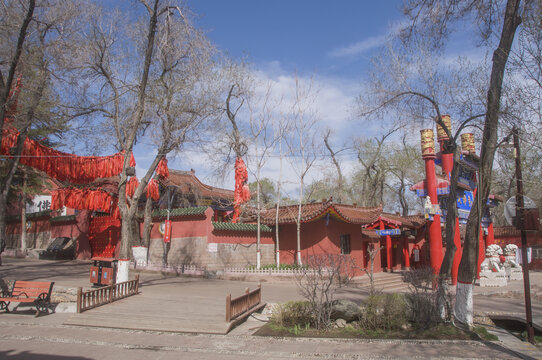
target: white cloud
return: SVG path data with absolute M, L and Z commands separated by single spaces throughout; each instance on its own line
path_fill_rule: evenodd
M 391 22 L 387 29 L 388 30 L 381 34 L 368 37 L 352 44 L 338 47 L 328 52 L 328 56 L 333 57 L 350 57 L 360 55 L 383 45 L 390 37 L 394 36 L 400 32 L 400 30 L 409 24 L 408 20 L 403 19 L 400 21 Z
M 359 83 L 350 79 L 334 78 L 315 75 L 311 77 L 298 75 L 298 81 L 305 86 L 311 82 L 314 92 L 313 110 L 320 121 L 318 125 L 322 130 L 329 128 L 335 132 L 332 140 L 338 147 L 347 142 L 347 137 L 356 133 L 355 126 L 352 121 L 352 114 L 351 110 L 359 90 Z M 281 66 L 279 62 L 275 61 L 261 65 L 253 74 L 259 85 L 255 90 L 257 94 L 263 95 L 267 89 L 267 84 L 271 83 L 274 96 L 282 98 L 282 102 L 273 111 L 278 115 L 288 112 L 294 100 L 295 93 L 296 79 L 294 74 L 288 74 Z M 230 189 L 234 189 L 234 174 L 232 168 L 231 175 L 221 179 L 213 178 L 213 164 L 207 159 L 205 154 L 200 153 L 192 147 L 185 147 L 177 157 L 168 156 L 170 168 L 181 170 L 195 169 L 197 177 L 205 183 L 214 186 Z M 294 170 L 288 159 L 283 159 L 283 189 L 290 196 L 296 198 L 298 189 L 298 180 Z M 137 175 L 142 176 L 152 160 L 154 152 L 148 148 L 141 146 L 136 150 L 135 155 L 138 162 Z M 280 159 L 278 155 L 273 155 L 267 161 L 261 172 L 261 176 L 277 181 L 280 171 Z M 329 159 L 319 160 L 309 173 L 305 180 L 307 184 L 321 177 L 323 168 L 331 166 Z M 345 157 L 343 172 L 349 173 L 352 165 Z M 250 151 L 246 163 L 251 167 Z M 255 181 L 253 175 L 249 173 L 249 182 Z M 248 109 L 245 113 L 239 116 L 248 116 Z
M 329 52 L 328 56 L 335 57 L 346 57 L 350 56 L 359 55 L 382 45 L 386 39 L 386 35 L 380 35 L 367 38 L 361 41 L 345 46 L 337 48 Z

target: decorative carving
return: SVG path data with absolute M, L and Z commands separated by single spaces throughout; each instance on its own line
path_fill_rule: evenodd
M 521 266 L 516 262 L 516 253 L 518 247 L 514 244 L 507 244 L 504 249 L 504 254 L 505 260 L 504 265 L 506 276 L 508 280 L 523 280 L 523 275 Z
M 461 142 L 462 150 L 470 153 L 471 154 L 475 154 L 474 134 L 470 133 L 466 133 L 461 135 Z
M 432 129 L 425 129 L 420 131 L 421 135 L 421 143 L 422 157 L 430 157 L 435 156 L 435 150 L 434 133 Z
M 448 136 L 443 128 L 437 123 L 437 138 L 439 142 L 442 141 L 448 140 Z M 443 122 L 450 132 L 452 131 L 451 124 L 451 119 L 449 115 L 442 115 L 441 117 Z
M 500 246 L 495 244 L 491 244 L 486 249 L 486 258 L 482 263 L 480 267 L 480 286 L 484 287 L 491 286 L 506 286 L 507 282 L 506 274 L 504 269 L 501 265 L 500 257 L 503 253 L 503 252 Z

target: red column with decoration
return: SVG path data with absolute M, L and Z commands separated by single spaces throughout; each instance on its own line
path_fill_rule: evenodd
M 451 182 L 451 174 L 454 166 L 453 153 L 444 153 L 444 143 L 449 140 L 448 135 L 441 126 L 437 124 L 437 138 L 440 146 L 441 154 L 442 170 L 450 186 Z M 451 276 L 452 278 L 452 285 L 456 285 L 457 283 L 458 270 L 462 254 L 461 238 L 460 233 L 459 220 L 456 216 L 455 222 L 454 235 L 454 243 L 456 250 L 452 264 Z M 441 117 L 444 124 L 449 130 L 451 133 L 452 129 L 451 124 L 451 119 L 449 115 L 442 115 Z M 455 199 L 451 200 L 455 202 Z
M 432 129 L 421 130 L 421 139 L 422 157 L 425 163 L 426 176 L 425 183 L 425 189 L 432 205 L 438 205 L 437 188 L 437 183 L 435 169 L 435 160 L 436 156 L 435 151 L 434 134 Z M 433 273 L 437 275 L 439 273 L 443 258 L 442 237 L 440 219 L 440 215 L 434 214 L 429 226 L 429 239 L 430 263 L 433 270 Z

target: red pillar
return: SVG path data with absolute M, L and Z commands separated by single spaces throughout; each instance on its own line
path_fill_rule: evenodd
M 403 253 L 404 259 L 405 269 L 409 269 L 410 267 L 409 249 L 409 245 L 408 238 L 406 235 L 403 239 Z
M 486 238 L 486 247 L 490 245 L 491 245 L 495 244 L 494 233 L 493 223 L 490 223 L 488 227 L 488 234 Z
M 386 253 L 387 267 L 387 271 L 391 273 L 392 267 L 391 260 L 392 256 L 391 251 L 392 251 L 392 247 L 391 236 L 387 235 L 386 238 Z M 385 229 L 384 224 L 382 220 L 379 220 L 379 227 L 380 231 Z
M 453 160 L 453 153 L 444 153 L 444 142 L 449 139 L 445 131 L 437 124 L 437 132 L 438 140 L 440 145 L 442 166 L 443 173 L 448 181 L 450 181 L 454 163 Z M 458 218 L 456 216 L 456 222 L 454 232 L 454 244 L 457 250 L 454 255 L 451 274 L 452 280 L 452 285 L 456 285 L 457 281 L 458 269 L 462 254 L 460 231 Z M 442 115 L 442 120 L 447 127 L 451 132 L 451 120 L 449 115 Z M 452 200 L 456 202 L 456 199 Z
M 425 162 L 426 177 L 425 184 L 425 188 L 432 204 L 434 205 L 438 204 L 437 189 L 437 183 L 435 169 L 435 164 L 434 137 L 432 129 L 421 130 L 422 144 L 422 156 Z M 439 273 L 443 258 L 441 226 L 439 215 L 434 215 L 429 227 L 429 240 L 430 260 L 431 266 L 435 275 L 438 275 Z
M 483 229 L 480 225 L 479 245 L 478 263 L 477 266 L 477 279 L 481 278 L 480 277 L 480 271 L 481 263 L 484 261 L 485 257 L 485 246 Z
M 457 249 L 454 255 L 454 259 L 453 259 L 451 275 L 452 277 L 452 285 L 457 285 L 458 270 L 462 255 L 462 250 L 460 232 L 460 228 L 459 223 L 457 217 L 456 219 L 456 223 L 454 237 L 454 243 Z

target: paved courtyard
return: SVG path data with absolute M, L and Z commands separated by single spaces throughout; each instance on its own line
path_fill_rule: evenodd
M 467 342 L 372 340 L 298 339 L 264 338 L 250 335 L 264 323 L 252 317 L 226 335 L 222 335 L 229 325 L 225 320 L 225 295 L 231 293 L 233 297 L 242 293 L 246 287 L 253 289 L 258 283 L 252 282 L 166 276 L 162 274 L 142 272 L 141 294 L 79 314 L 60 313 L 34 318 L 30 312 L 0 314 L 0 358 L 15 359 L 40 358 L 108 359 L 131 358 L 175 359 L 182 358 L 213 359 L 239 359 L 259 357 L 265 359 L 304 358 L 335 359 L 396 358 L 518 358 L 523 354 L 524 358 L 542 358 L 542 351 L 502 333 L 503 341 L 494 343 Z M 60 287 L 89 287 L 88 272 L 90 263 L 9 259 L 4 258 L 0 271 L 0 277 L 5 279 L 52 280 Z M 514 294 L 523 287 L 520 283 L 510 285 L 507 296 L 491 295 L 492 289 L 476 289 L 475 311 L 516 313 L 521 317 L 524 302 Z M 262 282 L 262 300 L 269 303 L 288 301 L 301 298 L 294 283 L 289 281 Z M 364 288 L 350 287 L 341 290 L 335 297 L 362 298 L 368 293 Z M 533 311 L 538 321 L 542 320 L 542 302 L 533 300 Z M 532 284 L 542 284 L 542 273 L 533 273 Z

